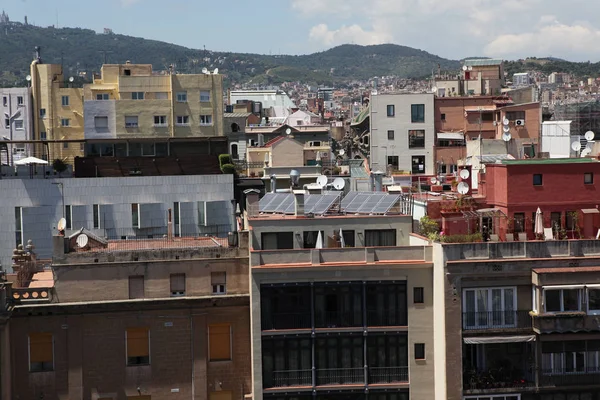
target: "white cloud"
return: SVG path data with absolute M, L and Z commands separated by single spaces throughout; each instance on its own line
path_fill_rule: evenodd
M 338 29 L 330 30 L 326 24 L 319 24 L 319 25 L 312 27 L 309 34 L 309 38 L 313 41 L 317 42 L 327 47 L 335 46 L 342 44 L 351 43 L 363 45 L 368 45 L 388 43 L 393 40 L 393 36 L 385 32 L 379 31 L 366 31 L 358 25 L 343 26 Z

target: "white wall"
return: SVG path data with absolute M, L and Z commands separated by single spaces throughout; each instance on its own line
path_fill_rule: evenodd
M 550 158 L 568 158 L 574 153 L 571 149 L 571 142 L 580 140 L 578 136 L 572 138 L 570 135 L 570 129 L 571 121 L 547 121 L 542 124 L 541 152 L 550 152 Z

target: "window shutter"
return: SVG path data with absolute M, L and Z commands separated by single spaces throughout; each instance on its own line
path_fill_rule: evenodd
M 127 357 L 145 357 L 149 356 L 149 332 L 148 328 L 129 328 L 126 330 L 127 346 Z
M 229 324 L 216 324 L 209 326 L 209 353 L 211 361 L 227 360 L 231 360 L 231 328 Z
M 33 333 L 29 335 L 30 353 L 30 363 L 36 363 L 53 362 L 53 338 L 51 333 Z
M 170 276 L 171 292 L 185 292 L 186 287 L 185 274 L 171 274 Z
M 211 275 L 211 285 L 227 284 L 226 283 L 226 272 L 212 272 Z

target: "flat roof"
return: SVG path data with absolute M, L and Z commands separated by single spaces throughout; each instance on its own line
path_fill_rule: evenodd
M 503 160 L 502 163 L 504 165 L 525 165 L 548 164 L 572 164 L 593 163 L 597 163 L 598 160 L 591 158 L 548 158 L 546 159 L 530 159 L 508 160 Z

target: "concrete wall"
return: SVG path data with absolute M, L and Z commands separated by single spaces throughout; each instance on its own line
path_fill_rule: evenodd
M 84 135 L 86 139 L 96 139 L 115 138 L 117 137 L 116 114 L 116 102 L 113 100 L 86 100 L 84 104 Z M 96 128 L 95 123 L 95 117 L 107 117 L 108 121 L 108 128 Z
M 294 140 L 285 138 L 274 144 L 271 148 L 270 159 L 270 167 L 304 166 L 304 148 L 302 144 Z
M 180 115 L 189 115 L 190 123 L 190 127 L 176 127 L 174 136 L 223 136 L 223 104 L 221 95 L 222 89 L 223 75 L 209 75 L 199 74 L 197 75 L 172 75 L 173 107 L 175 116 Z M 200 115 L 212 115 L 213 121 L 212 125 L 208 126 L 200 126 Z M 211 92 L 209 102 L 200 102 L 200 93 L 203 89 Z M 176 93 L 181 91 L 186 91 L 188 100 L 184 103 L 177 102 Z
M 371 158 L 370 165 L 375 169 L 383 170 L 388 166 L 386 156 L 398 156 L 399 163 L 398 170 L 412 172 L 412 156 L 425 156 L 425 165 L 424 174 L 434 174 L 434 144 L 435 140 L 434 117 L 434 94 L 396 94 L 394 95 L 372 95 L 370 116 L 371 132 L 370 150 Z M 421 148 L 409 148 L 409 130 L 425 130 L 425 146 Z M 411 104 L 425 104 L 425 119 L 423 123 L 411 123 Z M 395 117 L 387 117 L 387 105 L 395 105 Z M 394 130 L 394 140 L 388 140 L 388 130 Z M 386 150 L 380 146 L 387 146 Z
M 130 177 L 124 178 L 89 178 L 67 179 L 20 179 L 0 180 L 0 191 L 3 195 L 3 200 L 0 204 L 0 220 L 4 222 L 0 228 L 0 261 L 5 268 L 10 268 L 12 251 L 16 245 L 15 238 L 15 207 L 22 207 L 23 223 L 23 241 L 33 240 L 39 258 L 49 258 L 52 253 L 51 235 L 56 232 L 56 224 L 63 215 L 61 202 L 64 194 L 64 204 L 73 206 L 74 213 L 73 229 L 79 229 L 83 226 L 93 230 L 93 204 L 100 204 L 101 218 L 101 229 L 94 232 L 101 236 L 110 235 L 136 235 L 132 228 L 131 203 L 152 204 L 157 218 L 166 221 L 167 208 L 173 208 L 173 203 L 179 201 L 182 210 L 190 208 L 189 217 L 180 223 L 193 225 L 197 223 L 197 201 L 219 202 L 206 217 L 208 233 L 214 233 L 214 226 L 220 225 L 226 234 L 225 226 L 231 226 L 232 216 L 233 183 L 231 175 L 212 175 L 207 176 Z M 62 183 L 63 187 L 53 183 Z

